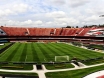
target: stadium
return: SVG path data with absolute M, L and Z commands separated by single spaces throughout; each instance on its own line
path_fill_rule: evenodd
M 17 77 L 21 75 L 22 76 L 32 78 L 58 78 L 56 77 L 65 78 L 104 78 L 104 53 L 104 27 L 100 27 L 80 28 L 33 28 L 27 27 L 29 28 L 23 27 L 13 27 L 1 26 L 0 29 L 0 72 L 1 78 L 3 77 L 4 78 L 7 76 L 13 76 Z

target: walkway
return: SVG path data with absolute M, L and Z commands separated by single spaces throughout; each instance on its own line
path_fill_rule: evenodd
M 75 67 L 76 68 L 69 68 L 65 69 L 51 70 L 47 70 L 43 64 L 42 66 L 43 70 L 37 70 L 36 65 L 33 65 L 33 70 L 12 70 L 0 69 L 0 71 L 5 72 L 18 72 L 21 73 L 19 72 L 23 73 L 21 72 L 26 73 L 37 73 L 39 76 L 39 78 L 46 78 L 45 73 L 50 72 L 54 72 L 65 71 L 74 70 L 88 68 L 97 66 L 104 65 L 104 63 L 94 65 L 88 66 L 84 65 L 80 67 L 79 67 L 72 63 Z

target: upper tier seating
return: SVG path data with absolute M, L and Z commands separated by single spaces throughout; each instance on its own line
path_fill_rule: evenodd
M 49 36 L 52 32 L 54 34 L 54 31 L 51 31 L 54 29 L 52 28 L 28 28 L 29 31 L 29 35 L 34 36 L 43 36 L 48 35 Z
M 86 36 L 86 33 L 90 31 L 90 30 L 97 29 L 95 28 L 79 28 L 81 29 L 78 34 L 77 36 Z
M 61 35 L 61 32 L 62 28 L 55 28 L 54 31 L 54 35 L 57 36 Z
M 27 30 L 25 29 L 27 28 L 23 28 L 11 27 L 0 27 L 4 32 L 7 32 L 5 33 L 9 36 L 24 36 L 28 34 Z
M 92 28 L 83 28 L 78 34 L 77 36 L 83 36 Z
M 76 33 L 79 28 L 63 28 L 62 34 L 60 35 L 67 36 L 76 36 Z
M 94 28 L 26 28 L 12 27 L 0 27 L 1 31 L 4 31 L 5 35 L 12 36 L 28 36 L 26 35 L 33 36 L 60 36 L 58 35 L 63 36 L 87 36 L 85 34 L 89 31 L 93 29 L 96 29 Z

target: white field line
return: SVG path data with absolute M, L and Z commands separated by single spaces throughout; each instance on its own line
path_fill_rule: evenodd
M 26 62 L 27 56 L 26 54 L 25 62 Z

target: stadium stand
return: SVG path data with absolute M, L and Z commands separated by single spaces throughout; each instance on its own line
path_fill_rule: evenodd
M 0 28 L 0 35 L 6 35 L 6 33 L 2 30 Z
M 56 36 L 60 35 L 62 28 L 55 28 L 54 31 L 54 35 Z
M 29 35 L 34 36 L 36 35 L 36 28 L 28 28 L 29 32 Z
M 85 34 L 89 32 L 91 30 L 96 29 L 98 28 L 26 28 L 12 27 L 0 27 L 0 35 L 16 36 L 28 36 L 26 35 L 33 36 L 49 36 L 51 35 L 56 36 L 60 36 L 58 35 L 63 36 L 87 36 Z
M 26 28 L 22 28 L 12 27 L 0 27 L 0 29 L 4 31 L 8 36 L 24 36 L 28 33 Z
M 67 33 L 68 33 L 70 29 L 66 28 L 63 28 L 63 30 L 61 34 L 62 35 L 67 35 Z
M 83 28 L 83 30 L 81 30 L 79 34 L 76 36 L 83 36 L 91 29 L 89 28 Z

